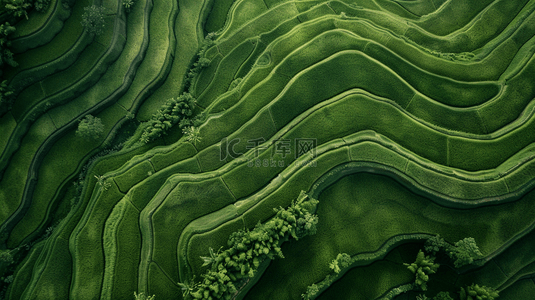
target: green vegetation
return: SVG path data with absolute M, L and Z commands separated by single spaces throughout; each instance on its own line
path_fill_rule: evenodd
M 455 259 L 454 264 L 456 268 L 460 268 L 460 267 L 474 263 L 477 260 L 483 258 L 483 256 L 475 242 L 474 238 L 466 238 L 455 243 L 455 247 L 449 252 L 450 258 Z
M 196 100 L 193 96 L 188 93 L 184 93 L 176 98 L 168 99 L 164 105 L 157 111 L 147 123 L 140 140 L 145 143 L 152 141 L 168 133 L 168 132 L 174 125 L 179 124 L 179 129 L 186 129 L 192 125 L 191 118 Z M 192 132 L 192 137 L 195 130 L 190 129 Z
M 17 17 L 21 17 L 23 16 L 27 19 L 28 19 L 27 10 L 28 10 L 32 7 L 32 3 L 28 0 L 7 0 L 9 1 L 5 1 L 5 9 L 11 14 Z
M 306 236 L 315 234 L 318 217 L 312 214 L 315 210 L 318 201 L 308 197 L 303 190 L 298 198 L 287 209 L 281 208 L 275 209 L 276 216 L 264 224 L 258 223 L 252 231 L 242 230 L 232 233 L 229 238 L 227 244 L 229 248 L 221 252 L 215 252 L 210 247 L 210 257 L 201 257 L 204 262 L 203 266 L 209 267 L 206 273 L 202 275 L 203 279 L 199 282 L 180 283 L 184 297 L 196 299 L 232 299 L 240 287 L 256 275 L 260 266 L 264 261 L 276 258 L 285 258 L 280 247 L 283 242 L 290 238 L 297 240 Z
M 465 288 L 461 288 L 460 295 L 460 299 L 463 300 L 482 300 L 484 299 L 493 300 L 499 297 L 499 293 L 494 289 L 489 287 L 484 286 L 480 286 L 476 284 L 472 284 L 472 285 Z
M 102 135 L 104 131 L 104 126 L 101 119 L 97 117 L 91 115 L 87 115 L 82 119 L 81 119 L 78 125 L 78 128 L 76 132 L 77 135 L 83 138 L 95 139 L 99 139 Z
M 415 262 L 410 264 L 404 263 L 411 272 L 415 274 L 415 286 L 423 291 L 427 291 L 427 283 L 429 280 L 429 274 L 435 274 L 440 264 L 434 263 L 435 258 L 431 256 L 425 256 L 424 252 L 420 250 L 418 254 Z
M 101 35 L 104 31 L 105 26 L 104 13 L 104 7 L 102 6 L 92 5 L 84 8 L 84 14 L 82 15 L 82 19 L 81 23 L 84 27 L 90 34 L 97 35 Z
M 42 299 L 155 299 L 304 299 L 407 300 L 530 299 L 535 292 L 535 221 L 535 115 L 534 0 L 369 1 L 363 0 L 212 0 L 182 1 L 2 0 L 0 32 L 0 298 L 13 300 Z
M 13 26 L 11 26 L 9 22 L 0 25 L 0 67 L 7 65 L 14 67 L 18 65 L 13 58 L 13 54 L 9 48 L 12 45 L 7 36 L 11 34 L 17 29 Z
M 130 10 L 134 4 L 135 3 L 134 0 L 122 0 L 122 4 L 125 8 L 127 12 L 130 12 Z
M 142 292 L 138 294 L 135 291 L 134 293 L 135 299 L 138 300 L 155 300 L 155 296 L 154 295 L 152 296 L 144 295 L 146 294 Z

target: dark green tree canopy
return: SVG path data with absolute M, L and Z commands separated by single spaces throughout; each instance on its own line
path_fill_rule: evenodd
M 100 118 L 90 115 L 86 115 L 80 122 L 77 129 L 76 134 L 79 136 L 84 138 L 99 139 L 104 131 L 104 126 Z

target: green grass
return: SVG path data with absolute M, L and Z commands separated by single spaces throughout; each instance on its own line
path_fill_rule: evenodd
M 47 9 L 45 12 L 38 12 L 35 10 L 31 10 L 28 14 L 28 20 L 24 19 L 16 24 L 16 32 L 10 37 L 13 39 L 30 35 L 46 25 L 49 19 L 54 13 L 56 9 L 60 9 L 58 5 L 58 0 L 51 0 Z
M 2 208 L 3 213 L 0 219 L 3 223 L 17 208 L 20 204 L 24 186 L 22 183 L 26 183 L 28 175 L 28 170 L 32 161 L 33 156 L 42 143 L 56 128 L 48 116 L 46 115 L 36 121 L 35 126 L 31 128 L 27 135 L 23 138 L 21 147 L 10 160 L 10 166 L 5 171 L 3 180 L 0 183 L 0 202 L 3 203 Z
M 122 198 L 123 194 L 119 192 L 116 185 L 112 184 L 108 190 L 101 189 L 101 193 L 93 194 L 92 199 L 82 218 L 71 235 L 70 242 L 70 247 L 73 252 L 73 264 L 71 288 L 71 297 L 75 297 L 79 299 L 91 299 L 95 295 L 100 295 L 104 270 L 104 258 L 102 234 L 104 230 L 105 221 L 111 212 L 116 203 Z M 98 184 L 95 189 L 102 188 Z
M 83 31 L 83 27 L 80 22 L 83 12 L 83 8 L 90 5 L 93 2 L 89 0 L 84 0 L 80 1 L 77 1 L 72 10 L 71 16 L 65 21 L 63 29 L 47 44 L 37 48 L 30 50 L 18 55 L 15 55 L 14 59 L 19 63 L 19 66 L 11 71 L 6 73 L 6 78 L 10 78 L 14 75 L 22 70 L 32 68 L 53 60 L 59 58 L 73 46 Z
M 320 300 L 337 298 L 340 299 L 376 299 L 392 288 L 409 283 L 413 280 L 414 275 L 401 264 L 388 261 L 378 261 L 368 266 L 351 269 L 343 278 L 336 282 L 316 299 Z
M 17 276 L 15 278 L 14 282 L 10 285 L 9 290 L 7 294 L 10 299 L 19 299 L 22 295 L 31 279 L 33 270 L 37 260 L 43 249 L 44 243 L 42 242 L 34 246 L 30 251 L 26 259 L 21 263 L 16 271 Z
M 139 211 L 129 202 L 128 197 L 124 197 L 118 204 L 107 219 L 104 231 L 104 247 L 106 266 L 106 272 L 104 276 L 103 290 L 102 293 L 103 298 L 109 297 L 114 298 L 129 294 L 133 290 L 137 290 L 137 264 L 139 257 L 141 245 L 141 237 L 138 230 L 131 230 L 139 227 Z M 116 273 L 120 273 L 124 276 L 115 276 Z M 118 217 L 114 217 L 118 212 Z
M 224 31 L 223 35 L 227 34 L 227 33 L 236 31 L 240 27 L 256 17 L 267 11 L 268 9 L 263 1 L 264 0 L 254 0 L 248 1 L 238 0 L 235 5 L 231 7 L 230 14 L 231 21 L 228 27 Z
M 204 29 L 205 33 L 216 32 L 224 26 L 228 14 L 231 7 L 236 1 L 234 0 L 222 0 L 220 1 L 213 1 L 212 7 L 209 15 L 207 18 Z
M 211 82 L 197 98 L 199 105 L 205 107 L 210 103 L 205 100 L 205 98 L 214 99 L 219 95 L 227 91 L 233 79 L 235 79 L 235 75 L 241 65 L 249 56 L 254 49 L 254 44 L 250 41 L 247 40 L 238 46 L 230 53 L 221 60 Z
M 336 257 L 337 253 L 344 252 L 352 255 L 376 250 L 388 238 L 400 233 L 423 232 L 438 233 L 451 243 L 467 236 L 474 237 L 484 254 L 492 252 L 506 241 L 512 235 L 522 229 L 531 222 L 525 209 L 531 209 L 534 200 L 533 193 L 527 194 L 521 201 L 497 206 L 485 207 L 469 210 L 454 210 L 434 204 L 427 199 L 411 193 L 404 187 L 389 177 L 365 173 L 358 173 L 344 177 L 321 193 L 317 213 L 320 217 L 317 234 L 306 238 L 285 250 L 286 260 L 274 261 L 263 278 L 247 297 L 254 299 L 269 291 L 271 299 L 295 299 L 305 290 L 308 285 L 321 280 L 329 272 L 328 263 Z M 406 275 L 392 278 L 397 283 L 383 284 L 379 294 L 397 285 L 411 281 Z M 336 289 L 337 293 L 349 289 L 348 272 L 340 282 L 341 287 Z M 352 285 L 357 285 L 360 280 L 350 281 Z M 375 291 L 370 288 L 363 291 L 367 293 Z M 364 297 L 373 298 L 370 294 Z M 296 268 L 301 272 L 295 273 Z
M 71 281 L 71 275 L 72 267 L 70 259 L 70 255 L 68 241 L 60 238 L 55 240 L 55 249 L 44 263 L 46 267 L 40 275 L 39 288 L 26 289 L 23 295 L 23 298 L 31 299 L 54 298 L 69 298 L 69 285 Z
M 500 300 L 505 300 L 524 299 L 529 299 L 535 292 L 535 282 L 531 279 L 524 279 L 520 280 L 500 293 Z
M 73 130 L 58 138 L 37 169 L 37 182 L 30 210 L 10 234 L 9 248 L 34 239 L 60 214 L 65 215 L 74 191 L 71 181 L 105 140 L 81 141 L 74 135 L 75 119 L 102 105 L 110 105 L 99 112 L 111 141 L 126 113 L 133 112 L 140 121 L 147 120 L 164 101 L 183 92 L 184 78 L 207 31 L 221 30 L 215 45 L 205 53 L 212 61 L 191 86 L 202 107 L 207 107 L 208 120 L 199 126 L 201 141 L 194 144 L 186 143 L 178 127 L 159 141 L 100 159 L 87 174 L 80 204 L 46 242 L 39 258 L 19 271 L 15 282 L 29 298 L 128 299 L 135 290 L 164 299 L 181 298 L 178 284 L 203 271 L 199 257 L 207 255 L 208 247 L 219 248 L 236 228 L 250 227 L 273 216 L 273 207 L 287 206 L 300 190 L 320 192 L 318 235 L 283 244 L 286 259 L 275 260 L 244 298 L 249 299 L 298 299 L 308 285 L 323 280 L 330 271 L 328 264 L 340 251 L 355 255 L 377 251 L 388 240 L 439 233 L 451 243 L 468 236 L 474 237 L 485 255 L 493 255 L 485 266 L 458 275 L 445 266 L 429 290 L 456 290 L 455 283 L 477 283 L 503 287 L 514 298 L 510 286 L 532 291 L 521 277 L 534 273 L 530 235 L 513 243 L 512 238 L 532 224 L 534 192 L 525 190 L 534 174 L 532 158 L 534 91 L 532 85 L 533 4 L 524 0 L 472 2 L 468 0 L 404 1 L 342 1 L 220 0 L 171 3 L 154 1 L 149 24 L 144 23 L 150 3 L 138 2 L 126 17 L 126 37 L 120 35 L 107 61 L 95 63 L 114 33 L 110 30 L 91 44 L 71 67 L 57 73 L 33 68 L 44 63 L 53 67 L 65 60 L 81 33 L 79 18 L 85 5 L 77 3 L 63 30 L 48 44 L 19 55 L 28 59 L 7 74 L 20 87 L 24 76 L 54 74 L 23 90 L 13 112 L 0 120 L 5 133 L 0 140 L 1 149 L 17 149 L 16 140 L 8 146 L 6 141 L 14 131 L 23 140 L 0 184 L 0 225 L 18 207 L 34 154 L 58 128 L 69 124 Z M 373 299 L 413 278 L 402 263 L 413 261 L 419 239 L 407 240 L 388 254 L 350 270 L 318 298 Z M 276 139 L 315 138 L 318 144 L 314 167 L 299 167 L 293 154 L 274 153 Z M 21 129 L 28 111 L 47 100 L 59 105 L 37 119 L 25 137 Z M 255 158 L 246 141 L 263 137 L 268 147 L 258 153 L 266 166 L 248 165 L 247 159 Z M 241 140 L 234 150 L 246 155 L 238 159 L 220 157 L 222 138 Z M 430 50 L 445 52 L 474 51 L 472 61 L 451 61 Z M 103 192 L 94 175 L 108 176 L 112 186 Z M 106 3 L 111 23 L 118 2 Z M 233 91 L 227 89 L 236 78 L 244 79 Z M 85 74 L 89 74 L 84 84 L 75 84 Z M 396 299 L 414 299 L 412 293 Z M 144 36 L 144 27 L 148 26 L 151 34 Z M 125 76 L 132 66 L 138 70 Z

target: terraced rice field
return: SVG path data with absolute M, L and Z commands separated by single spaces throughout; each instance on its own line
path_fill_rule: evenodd
M 121 0 L 52 0 L 44 13 L 31 12 L 16 24 L 17 32 L 10 37 L 17 67 L 3 66 L 3 76 L 16 95 L 12 109 L 0 117 L 0 250 L 14 254 L 14 263 L 0 263 L 0 285 L 4 299 L 134 299 L 134 292 L 155 295 L 156 299 L 185 299 L 181 284 L 200 281 L 207 268 L 200 257 L 210 256 L 210 249 L 226 248 L 230 234 L 268 221 L 276 215 L 274 208 L 290 206 L 303 190 L 318 202 L 316 213 L 319 219 L 316 234 L 281 244 L 285 258 L 267 262 L 233 294 L 232 299 L 301 299 L 309 286 L 335 277 L 315 295 L 314 299 L 413 299 L 425 293 L 430 299 L 442 290 L 459 299 L 459 289 L 474 283 L 496 289 L 503 300 L 535 299 L 535 0 L 177 0 L 137 0 L 128 11 Z M 438 234 L 451 244 L 473 236 L 483 255 L 478 264 L 456 269 L 451 262 L 443 264 L 430 278 L 427 292 L 415 289 L 394 295 L 388 293 L 414 282 L 414 275 L 402 263 L 412 263 L 426 239 Z M 166 134 L 147 143 L 140 140 L 151 119 L 166 101 L 187 92 L 197 100 L 191 116 L 198 131 L 193 139 L 176 124 Z M 94 37 L 80 24 L 85 6 L 103 5 L 105 30 Z M 82 118 L 89 114 L 101 119 L 105 130 L 98 139 L 83 138 L 75 133 Z M 350 254 L 353 264 L 334 277 L 329 264 L 341 253 Z

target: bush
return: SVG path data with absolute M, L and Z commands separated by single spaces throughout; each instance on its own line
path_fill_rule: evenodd
M 476 284 L 472 284 L 472 285 L 465 288 L 461 288 L 460 295 L 460 299 L 463 300 L 481 300 L 479 299 L 493 300 L 499 297 L 499 293 L 495 289 L 488 287 L 484 286 L 480 286 Z
M 148 296 L 143 293 L 144 292 L 137 294 L 135 291 L 134 293 L 135 299 L 138 300 L 154 300 L 155 298 L 154 294 L 153 296 Z
M 452 251 L 449 252 L 450 258 L 455 259 L 454 263 L 456 268 L 460 268 L 460 267 L 474 263 L 474 261 L 482 258 L 483 256 L 475 242 L 474 238 L 469 237 L 455 243 L 455 246 Z
M 183 133 L 187 141 L 187 142 L 191 143 L 195 145 L 196 143 L 201 141 L 200 133 L 200 129 L 193 126 L 191 126 L 183 129 Z
M 438 233 L 437 235 L 426 240 L 425 245 L 424 243 L 424 248 L 426 252 L 432 255 L 436 255 L 439 251 L 446 249 L 448 245 L 443 238 L 442 239 Z
M 434 264 L 434 257 L 430 256 L 426 256 L 422 250 L 420 249 L 415 262 L 411 264 L 404 264 L 411 272 L 415 274 L 416 278 L 415 279 L 415 285 L 421 288 L 421 290 L 426 291 L 427 289 L 427 283 L 429 279 L 429 274 L 435 274 L 440 264 Z
M 188 93 L 184 93 L 179 97 L 170 99 L 152 116 L 151 120 L 148 121 L 149 125 L 144 131 L 140 139 L 143 142 L 147 143 L 165 134 L 167 134 L 168 130 L 178 123 L 181 129 L 184 129 L 192 125 L 188 118 L 192 115 L 196 99 Z
M 13 263 L 14 261 L 14 259 L 12 253 L 8 250 L 0 250 L 0 262 L 5 263 L 3 264 L 9 265 Z
M 84 12 L 83 14 L 81 23 L 86 29 L 90 34 L 101 35 L 105 27 L 104 12 L 104 6 L 99 6 L 94 5 L 84 8 Z
M 0 26 L 0 67 L 6 64 L 11 65 L 9 66 L 15 67 L 19 65 L 13 60 L 13 54 L 9 48 L 11 45 L 11 43 L 8 39 L 8 35 L 9 35 L 17 30 L 13 25 L 12 27 L 8 21 Z
M 36 0 L 34 4 L 36 11 L 40 12 L 44 12 L 48 8 L 50 1 L 51 0 Z
M 134 5 L 134 1 L 132 0 L 122 0 L 122 4 L 125 8 L 127 12 L 129 12 L 131 7 Z
M 5 80 L 0 83 L 0 117 L 2 116 L 10 110 L 15 99 L 13 90 L 7 85 L 7 80 Z
M 102 123 L 101 119 L 97 117 L 93 117 L 92 115 L 86 115 L 80 122 L 77 129 L 76 134 L 79 136 L 84 138 L 99 139 L 104 131 L 104 126 Z
M 4 0 L 5 5 L 5 9 L 6 9 L 8 13 L 16 17 L 20 17 L 24 16 L 27 20 L 28 19 L 27 10 L 28 10 L 32 7 L 32 3 L 31 3 L 27 0 Z
M 316 297 L 319 291 L 319 287 L 315 284 L 311 284 L 313 285 L 308 286 L 305 294 L 302 294 L 302 298 L 305 300 L 309 300 L 314 299 L 315 295 Z
M 267 259 L 284 258 L 280 245 L 287 238 L 291 237 L 298 239 L 297 231 L 302 230 L 310 234 L 316 233 L 315 227 L 317 222 L 317 216 L 311 217 L 311 212 L 305 208 L 304 203 L 310 202 L 315 205 L 318 201 L 309 197 L 302 191 L 298 198 L 286 209 L 280 208 L 275 210 L 277 215 L 264 224 L 258 223 L 253 230 L 240 230 L 231 234 L 227 242 L 229 249 L 215 252 L 210 248 L 210 257 L 201 257 L 204 262 L 203 266 L 211 267 L 203 276 L 203 280 L 194 284 L 184 283 L 178 283 L 183 291 L 184 298 L 189 297 L 196 299 L 231 299 L 237 291 L 236 287 L 247 282 L 247 278 L 254 277 L 261 263 Z M 297 221 L 301 219 L 312 220 L 310 224 Z
M 342 269 L 348 267 L 351 263 L 351 257 L 349 254 L 345 253 L 339 253 L 336 258 L 337 259 L 334 260 L 330 263 L 330 267 L 334 272 L 338 274 L 341 270 Z

